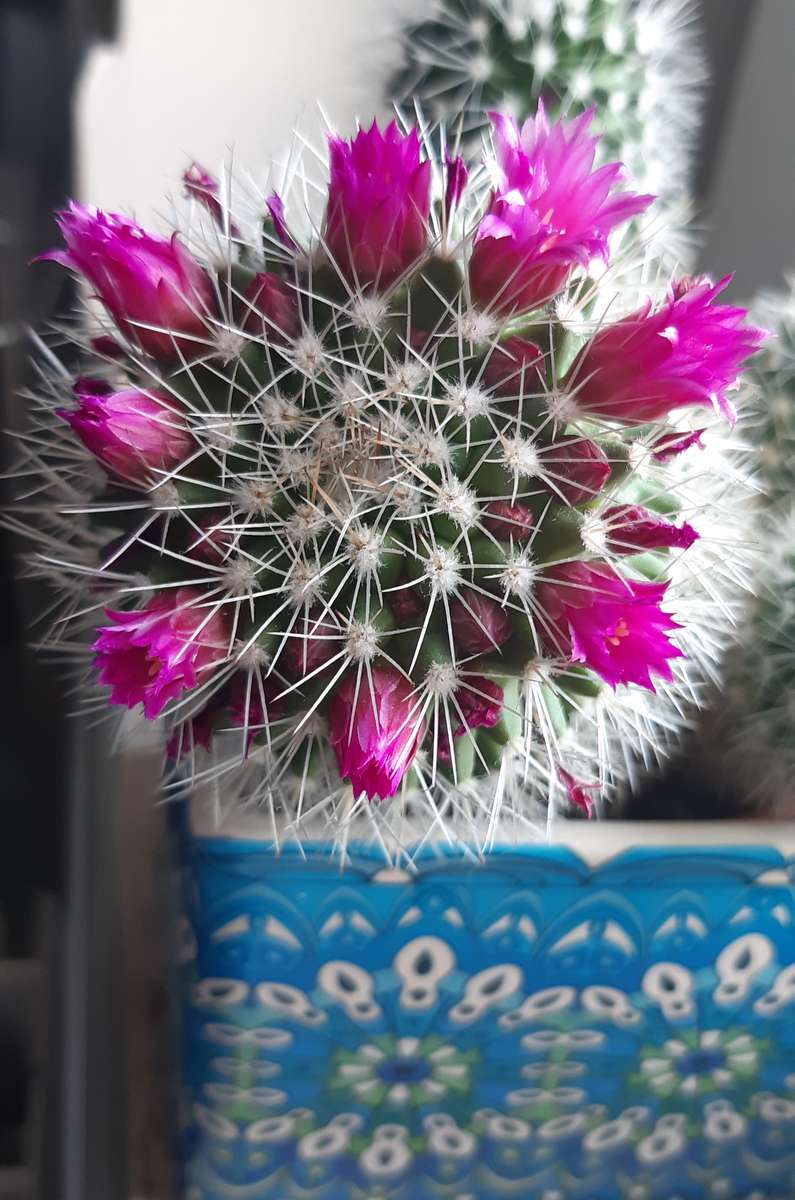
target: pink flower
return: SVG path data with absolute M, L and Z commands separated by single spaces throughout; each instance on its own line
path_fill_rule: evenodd
M 154 358 L 175 359 L 181 354 L 195 357 L 207 335 L 206 319 L 213 306 L 213 289 L 206 272 L 180 244 L 175 234 L 170 240 L 154 236 L 122 216 L 103 212 L 71 202 L 68 209 L 57 214 L 57 221 L 66 242 L 66 250 L 55 249 L 39 256 L 39 260 L 56 261 L 83 275 L 112 316 L 122 333 Z
M 453 728 L 453 737 L 459 737 L 470 730 L 480 727 L 493 727 L 499 720 L 502 713 L 504 695 L 503 690 L 496 682 L 480 675 L 466 673 L 462 678 L 461 686 L 456 690 L 454 698 L 458 709 L 453 705 L 451 709 L 451 716 L 454 723 L 460 708 L 461 718 L 457 727 Z
M 229 702 L 229 709 L 233 725 L 246 730 L 246 744 L 245 753 L 247 757 L 255 739 L 265 732 L 269 725 L 280 718 L 282 709 L 275 697 L 275 688 L 269 680 L 262 684 L 257 677 L 239 679 L 234 685 Z
M 413 759 L 425 727 L 416 709 L 412 683 L 390 665 L 374 665 L 371 670 L 372 693 L 365 672 L 358 680 L 355 672 L 347 676 L 333 695 L 329 710 L 330 742 L 336 756 L 340 777 L 350 780 L 355 795 L 366 794 L 369 799 L 386 798 L 394 794 Z
M 284 215 L 284 204 L 278 193 L 274 192 L 266 198 L 266 204 L 270 218 L 273 224 L 276 235 L 284 247 L 292 252 L 297 250 L 297 243 L 290 233 Z
M 166 747 L 166 757 L 173 761 L 178 761 L 200 747 L 207 751 L 211 749 L 215 723 L 220 710 L 220 702 L 215 698 L 191 719 L 176 726 L 169 737 Z
M 99 335 L 92 338 L 90 344 L 92 349 L 96 355 L 116 360 L 123 358 L 125 355 L 124 347 L 114 338 L 108 335 Z
M 450 603 L 450 618 L 456 649 L 466 655 L 479 655 L 498 648 L 511 636 L 512 622 L 510 611 L 499 604 L 492 598 L 470 589 Z
M 485 506 L 482 522 L 485 529 L 489 531 L 500 541 L 509 542 L 526 543 L 532 535 L 535 523 L 534 515 L 526 505 L 518 502 L 514 504 L 500 500 L 488 502 Z
M 296 292 L 280 277 L 270 272 L 259 272 L 251 281 L 245 290 L 241 326 L 247 333 L 265 337 L 269 342 L 280 343 L 295 337 L 299 333 L 300 323 Z
M 468 170 L 464 159 L 460 156 L 452 157 L 447 150 L 445 156 L 446 181 L 445 192 L 445 215 L 448 222 L 454 209 L 458 206 L 468 181 Z
M 612 469 L 606 454 L 598 444 L 588 438 L 563 438 L 544 451 L 542 461 L 544 472 L 549 477 L 548 490 L 555 499 L 574 506 L 592 501 L 604 487 L 611 474 Z
M 361 129 L 350 143 L 336 137 L 330 137 L 330 182 L 324 226 L 324 237 L 328 253 L 351 284 L 358 287 L 374 285 L 380 290 L 386 290 L 425 251 L 430 203 L 430 163 L 420 161 L 420 143 L 416 128 L 403 135 L 393 120 L 382 133 L 375 121 L 368 130 Z
M 340 630 L 328 620 L 323 618 L 323 609 L 318 607 L 305 616 L 301 616 L 294 624 L 290 635 L 287 639 L 281 658 L 285 671 L 296 678 L 302 678 L 310 674 L 334 656 L 342 647 Z
M 400 586 L 392 590 L 388 590 L 387 597 L 389 607 L 399 627 L 407 628 L 415 625 L 424 610 L 416 594 L 416 588 Z
M 522 337 L 512 336 L 497 345 L 484 367 L 483 376 L 484 383 L 498 397 L 516 397 L 537 394 L 545 389 L 545 361 L 543 352 L 537 344 Z
M 732 423 L 735 413 L 726 393 L 737 383 L 742 363 L 756 351 L 767 335 L 763 330 L 742 324 L 747 310 L 712 302 L 730 282 L 729 276 L 714 285 L 704 278 L 683 291 L 675 286 L 664 303 L 654 310 L 649 302 L 643 309 L 603 329 L 579 352 L 565 383 L 576 397 L 577 407 L 584 413 L 630 423 L 659 421 L 678 408 L 695 404 L 719 411 Z
M 665 463 L 689 449 L 695 445 L 700 449 L 704 448 L 702 439 L 707 429 L 702 428 L 685 434 L 674 432 L 664 435 L 656 440 L 651 448 L 654 461 Z
M 562 119 L 550 127 L 541 101 L 535 118 L 528 118 L 520 129 L 513 117 L 491 113 L 498 182 L 477 231 L 469 268 L 471 295 L 477 304 L 504 314 L 536 308 L 560 290 L 575 266 L 586 266 L 593 257 L 608 258 L 608 236 L 614 227 L 647 208 L 653 197 L 613 190 L 623 177 L 621 164 L 615 163 L 592 169 L 598 138 L 588 133 L 594 109 L 572 120 Z
M 219 196 L 220 190 L 218 180 L 197 162 L 193 162 L 183 173 L 182 177 L 186 195 L 194 199 L 205 207 L 222 231 L 227 228 L 224 209 Z M 239 231 L 233 222 L 229 219 L 228 228 L 230 236 L 234 238 L 239 236 Z
M 144 486 L 178 467 L 194 451 L 195 443 L 184 421 L 184 411 L 175 400 L 155 392 L 144 392 L 133 388 L 110 393 L 99 390 L 90 381 L 82 380 L 75 385 L 79 407 L 74 410 L 59 410 L 58 415 L 69 424 L 76 435 L 112 475 L 131 483 Z
M 450 711 L 453 738 L 460 737 L 479 727 L 492 727 L 497 724 L 502 713 L 504 694 L 502 688 L 492 680 L 480 675 L 469 674 L 462 677 L 461 685 L 455 692 Z M 444 720 L 439 731 L 436 748 L 437 757 L 441 762 L 448 763 L 452 760 L 453 753 L 446 720 Z
M 689 549 L 700 535 L 689 523 L 684 522 L 679 526 L 639 506 L 628 504 L 609 506 L 600 514 L 605 530 L 607 548 L 617 555 L 633 554 L 640 551 L 664 548 Z
M 193 532 L 188 551 L 192 557 L 217 565 L 225 561 L 229 556 L 235 544 L 235 535 L 225 527 L 229 520 L 228 516 L 212 515 L 198 518 L 196 522 L 200 532 Z
M 679 626 L 660 606 L 667 587 L 665 583 L 639 583 L 625 579 L 606 564 L 589 564 L 573 562 L 551 568 L 545 574 L 545 582 L 538 588 L 538 603 L 543 615 L 539 623 L 554 650 L 572 661 L 585 663 L 613 688 L 619 683 L 636 683 L 653 691 L 651 670 L 667 680 L 672 679 L 668 659 L 682 657 L 682 652 L 670 642 L 667 633 Z
M 589 819 L 593 816 L 594 800 L 587 792 L 601 789 L 599 783 L 585 783 L 576 779 L 571 773 L 558 764 L 557 773 L 566 790 L 568 799 L 571 804 L 583 811 Z
M 226 658 L 228 647 L 226 622 L 222 614 L 203 603 L 202 593 L 190 588 L 180 588 L 156 594 L 144 608 L 131 612 L 105 610 L 112 624 L 100 631 L 93 646 L 100 682 L 111 688 L 111 702 L 133 708 L 142 702 L 146 719 L 155 719 L 169 701 L 180 695 L 183 690 L 195 687 L 210 670 Z

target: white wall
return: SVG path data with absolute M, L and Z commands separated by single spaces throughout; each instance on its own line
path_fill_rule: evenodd
M 322 126 L 316 106 L 319 100 L 340 130 L 349 131 L 357 114 L 370 118 L 380 104 L 387 63 L 396 61 L 397 43 L 387 35 L 395 0 L 123 0 L 121 39 L 114 47 L 95 49 L 88 63 L 77 98 L 77 127 L 80 197 L 105 208 L 134 212 L 144 224 L 164 209 L 163 195 L 177 193 L 180 171 L 193 156 L 211 168 L 219 166 L 233 146 L 235 162 L 260 172 L 273 156 L 284 152 L 296 122 L 316 141 Z M 399 0 L 404 12 L 424 7 L 420 0 Z

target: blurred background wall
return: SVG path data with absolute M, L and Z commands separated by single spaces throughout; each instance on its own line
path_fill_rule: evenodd
M 795 270 L 795 0 L 734 0 L 705 3 L 715 55 L 713 65 L 713 110 L 719 106 L 723 120 L 717 141 L 708 140 L 713 132 L 708 126 L 704 158 L 711 162 L 705 212 L 706 236 L 702 260 L 709 271 L 723 273 L 730 265 L 736 272 L 734 293 L 748 298 L 760 288 L 777 285 L 785 273 Z M 722 40 L 731 32 L 732 17 L 743 33 L 735 47 Z M 737 54 L 735 70 L 726 58 Z
M 77 98 L 77 148 L 81 191 L 99 206 L 133 209 L 143 222 L 164 211 L 163 196 L 176 191 L 180 171 L 194 157 L 215 169 L 233 153 L 238 165 L 257 172 L 289 146 L 292 130 L 297 127 L 317 143 L 322 127 L 318 103 L 341 130 L 350 129 L 357 113 L 365 117 L 383 109 L 384 81 L 397 53 L 396 43 L 386 35 L 395 12 L 421 12 L 422 0 L 228 0 L 221 5 L 215 0 L 123 0 L 119 42 L 96 48 L 86 68 Z

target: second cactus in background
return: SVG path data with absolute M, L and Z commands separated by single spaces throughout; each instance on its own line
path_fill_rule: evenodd
M 687 192 L 693 151 L 699 128 L 706 67 L 701 54 L 692 0 L 437 0 L 430 17 L 406 25 L 400 32 L 405 66 L 389 87 L 389 95 L 411 110 L 416 99 L 427 117 L 445 119 L 453 128 L 462 113 L 462 131 L 476 143 L 484 131 L 484 112 L 496 107 L 510 111 L 521 120 L 535 111 L 538 100 L 543 99 L 552 113 L 577 112 L 596 105 L 604 160 L 621 159 L 643 187 L 673 201 Z

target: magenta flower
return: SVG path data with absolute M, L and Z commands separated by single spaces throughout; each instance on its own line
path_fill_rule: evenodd
M 487 503 L 484 509 L 483 526 L 499 540 L 505 542 L 513 541 L 519 543 L 526 543 L 531 537 L 535 523 L 534 515 L 527 506 L 519 502 L 512 504 L 506 501 L 496 500 Z
M 386 597 L 391 611 L 399 627 L 409 628 L 415 625 L 423 612 L 423 608 L 412 587 L 401 586 L 387 592 Z
M 90 342 L 91 348 L 98 356 L 109 358 L 113 360 L 122 359 L 125 355 L 124 347 L 114 338 L 108 335 L 99 335 L 92 338 Z
M 297 243 L 290 233 L 285 219 L 283 199 L 275 191 L 266 198 L 266 205 L 277 236 L 284 247 L 292 252 L 297 250 Z
M 182 177 L 186 195 L 192 198 L 205 207 L 223 232 L 226 227 L 225 211 L 219 197 L 220 189 L 218 180 L 197 162 L 193 162 L 183 173 Z M 228 226 L 230 237 L 239 237 L 239 231 L 230 218 Z
M 600 514 L 605 528 L 607 548 L 617 555 L 629 555 L 646 550 L 669 548 L 688 550 L 699 537 L 698 532 L 686 521 L 679 526 L 639 506 L 628 504 L 609 506 Z
M 155 392 L 145 392 L 131 388 L 116 392 L 99 391 L 90 381 L 82 380 L 75 385 L 79 407 L 74 410 L 58 410 L 58 415 L 65 420 L 89 451 L 94 454 L 111 475 L 136 485 L 145 486 L 157 481 L 158 476 L 173 471 L 193 452 L 195 444 L 185 422 L 183 409 L 173 399 Z
M 570 505 L 578 505 L 592 501 L 604 487 L 611 474 L 612 468 L 604 450 L 590 438 L 562 438 L 544 451 L 542 460 L 544 471 L 548 478 L 548 490 L 555 499 Z
M 191 719 L 176 726 L 169 737 L 166 746 L 166 757 L 173 761 L 178 761 L 200 747 L 209 752 L 212 746 L 212 739 L 216 722 L 220 709 L 219 703 L 214 699 Z
M 299 333 L 300 322 L 296 292 L 280 277 L 270 272 L 260 272 L 254 276 L 245 291 L 242 307 L 241 326 L 246 332 L 265 338 L 274 343 L 284 342 L 295 337 Z
M 285 671 L 295 678 L 302 678 L 310 674 L 325 663 L 341 649 L 342 645 L 340 630 L 328 620 L 323 618 L 323 610 L 319 607 L 311 610 L 308 615 L 300 617 L 294 624 L 286 642 L 281 658 Z
M 512 336 L 499 343 L 490 356 L 484 368 L 483 379 L 487 387 L 498 397 L 517 397 L 537 394 L 545 389 L 545 361 L 543 352 L 536 343 L 518 336 Z
M 597 138 L 588 132 L 595 110 L 590 110 L 573 120 L 562 119 L 550 126 L 541 101 L 535 118 L 528 118 L 520 129 L 513 117 L 491 113 L 498 179 L 486 213 L 478 226 L 468 272 L 472 296 L 477 304 L 503 314 L 534 309 L 558 292 L 575 266 L 586 266 L 594 257 L 608 258 L 608 236 L 614 227 L 644 210 L 654 197 L 614 190 L 624 176 L 620 162 L 593 169 Z
M 656 440 L 651 448 L 654 461 L 666 463 L 695 445 L 700 449 L 704 448 L 702 439 L 706 431 L 705 427 L 683 434 L 673 432 L 664 435 Z
M 330 176 L 328 201 L 324 224 L 324 238 L 328 253 L 351 284 L 357 287 L 375 286 L 384 291 L 423 254 L 427 241 L 427 224 L 430 208 L 430 163 L 420 161 L 420 139 L 415 128 L 406 134 L 401 133 L 393 120 L 382 133 L 375 120 L 368 130 L 361 129 L 350 143 L 336 137 L 330 137 Z
M 105 610 L 112 624 L 100 631 L 93 645 L 100 682 L 111 688 L 110 702 L 133 708 L 141 702 L 147 720 L 156 718 L 169 701 L 180 695 L 183 690 L 192 688 L 227 656 L 228 640 L 225 620 L 220 611 L 204 605 L 202 593 L 190 588 L 180 588 L 156 594 L 144 608 L 131 612 Z
M 664 303 L 654 310 L 650 303 L 637 312 L 601 330 L 578 354 L 565 382 L 582 412 L 613 420 L 636 423 L 664 420 L 675 409 L 696 404 L 721 412 L 732 424 L 736 414 L 726 393 L 737 384 L 742 363 L 757 350 L 767 335 L 763 330 L 744 324 L 746 309 L 712 303 L 731 280 L 727 276 L 715 285 L 703 278 L 684 289 L 673 287 Z
M 682 652 L 668 639 L 668 632 L 679 626 L 660 606 L 667 587 L 666 583 L 639 583 L 625 579 L 607 565 L 573 562 L 550 568 L 538 590 L 538 604 L 543 613 L 539 624 L 554 651 L 573 661 L 585 663 L 613 688 L 619 683 L 636 683 L 653 691 L 652 671 L 668 681 L 672 677 L 668 660 L 682 656 Z
M 187 549 L 192 557 L 217 565 L 225 561 L 229 556 L 235 544 L 235 534 L 225 527 L 230 517 L 210 515 L 198 518 L 196 522 L 199 532 L 192 532 L 192 539 Z
M 455 692 L 455 702 L 460 710 L 461 720 L 453 730 L 453 736 L 458 737 L 469 731 L 479 727 L 492 727 L 499 721 L 502 711 L 504 696 L 503 689 L 494 681 L 484 676 L 473 674 L 465 674 L 462 678 L 461 685 Z M 452 711 L 454 720 L 459 711 L 453 706 Z
M 497 724 L 502 713 L 504 695 L 503 690 L 496 682 L 480 675 L 468 674 L 462 677 L 461 686 L 456 689 L 450 711 L 453 738 L 460 737 L 480 727 L 490 728 Z M 446 720 L 439 732 L 436 749 L 438 758 L 441 762 L 448 763 L 452 760 L 453 754 Z
M 453 600 L 450 605 L 450 618 L 456 650 L 467 655 L 479 655 L 499 648 L 510 636 L 512 629 L 511 612 L 490 597 L 469 589 L 459 598 Z
M 460 156 L 452 157 L 447 150 L 445 156 L 445 170 L 446 174 L 445 195 L 445 202 L 444 207 L 446 220 L 449 222 L 452 212 L 459 204 L 468 181 L 468 170 L 464 159 Z
M 175 234 L 170 240 L 154 236 L 124 217 L 103 212 L 71 202 L 68 209 L 57 214 L 57 220 L 66 243 L 66 250 L 52 249 L 38 259 L 56 261 L 83 275 L 125 336 L 155 358 L 174 359 L 182 354 L 194 357 L 207 337 L 206 319 L 213 307 L 213 289 L 209 278 L 203 268 L 180 244 Z
M 600 783 L 585 783 L 577 779 L 567 770 L 558 764 L 557 771 L 559 777 L 565 788 L 569 802 L 583 812 L 590 819 L 593 815 L 595 800 L 588 793 L 595 790 L 600 790 Z
M 233 686 L 232 693 L 229 700 L 229 710 L 233 725 L 246 730 L 246 743 L 245 754 L 248 755 L 256 738 L 263 734 L 269 725 L 280 718 L 282 709 L 275 697 L 275 688 L 271 682 L 267 681 L 261 686 L 259 679 L 253 676 L 250 681 L 246 678 L 238 680 Z
M 386 798 L 394 794 L 413 759 L 425 726 L 417 710 L 411 681 L 389 665 L 374 665 L 371 670 L 372 692 L 365 673 L 357 680 L 357 673 L 348 674 L 332 696 L 328 714 L 331 745 L 336 756 L 340 777 L 350 780 L 355 797 L 365 793 L 369 799 Z

